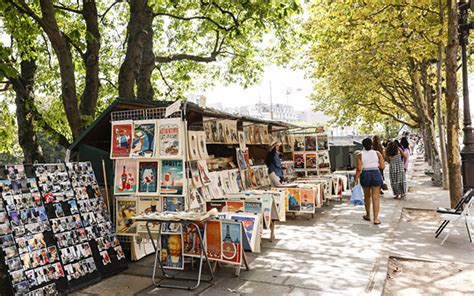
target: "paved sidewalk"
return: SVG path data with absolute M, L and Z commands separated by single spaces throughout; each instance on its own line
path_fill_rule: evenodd
M 413 160 L 410 169 L 410 189 L 406 200 L 394 200 L 389 191 L 381 199 L 380 219 L 383 223 L 377 226 L 362 219 L 364 207 L 351 205 L 348 201 L 340 202 L 332 202 L 330 206 L 319 209 L 314 219 L 309 220 L 304 216 L 297 216 L 295 220 L 290 219 L 276 226 L 276 240 L 272 243 L 264 239 L 262 254 L 247 253 L 251 263 L 251 271 L 241 271 L 240 278 L 233 277 L 233 268 L 224 267 L 216 271 L 217 279 L 212 283 L 204 283 L 195 291 L 171 290 L 151 287 L 152 256 L 131 264 L 129 269 L 121 274 L 105 280 L 98 284 L 80 291 L 76 295 L 248 295 L 381 295 L 387 273 L 388 258 L 391 256 L 474 263 L 473 248 L 469 243 L 464 228 L 460 227 L 458 233 L 454 232 L 443 246 L 439 246 L 441 239 L 435 239 L 433 234 L 438 224 L 437 217 L 433 211 L 438 205 L 449 206 L 448 192 L 431 186 L 431 181 L 424 174 L 425 164 L 419 160 Z M 428 209 L 423 211 L 409 209 Z

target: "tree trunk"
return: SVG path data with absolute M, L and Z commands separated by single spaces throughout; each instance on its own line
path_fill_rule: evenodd
M 90 34 L 86 41 L 86 51 L 83 57 L 86 72 L 85 75 L 85 85 L 84 90 L 81 96 L 80 105 L 80 110 L 82 117 L 87 116 L 86 120 L 92 120 L 95 116 L 99 87 L 99 61 L 100 39 L 101 38 L 99 30 L 97 9 L 95 1 L 87 0 L 83 0 L 83 15 L 86 25 L 86 34 Z
M 444 119 L 441 105 L 442 95 L 442 68 L 443 54 L 444 46 L 442 41 L 438 41 L 437 65 L 436 96 L 437 121 L 438 129 L 438 134 L 440 141 L 440 152 L 443 176 L 442 174 L 442 186 L 445 191 L 449 188 L 449 178 L 447 158 L 446 149 L 446 143 L 444 127 Z M 439 34 L 443 37 L 444 31 L 444 12 L 443 1 L 439 0 L 439 21 L 441 26 Z
M 447 155 L 449 175 L 449 185 L 451 206 L 454 207 L 462 195 L 462 191 L 461 164 L 459 146 L 459 99 L 457 91 L 457 79 L 456 75 L 457 69 L 457 60 L 459 44 L 458 35 L 458 24 L 457 1 L 452 0 L 448 0 L 448 40 L 446 50 L 446 103 L 447 125 L 447 134 L 448 148 Z
M 23 151 L 24 159 L 24 163 L 44 162 L 44 158 L 43 153 L 39 144 L 36 132 L 34 130 L 34 119 L 31 108 L 34 104 L 34 78 L 37 68 L 35 60 L 31 59 L 32 60 L 23 60 L 20 64 L 21 71 L 19 76 L 9 79 L 12 83 L 13 88 L 15 92 L 16 115 L 18 127 L 18 135 L 19 143 Z
M 138 75 L 137 84 L 137 97 L 143 99 L 152 100 L 154 96 L 154 91 L 151 82 L 151 77 L 152 73 L 155 68 L 155 56 L 153 52 L 153 17 L 154 19 L 152 8 L 146 5 L 145 12 L 146 15 L 145 20 L 145 40 L 142 54 L 142 58 L 140 68 Z
M 149 9 L 151 9 L 148 5 L 146 0 L 130 0 L 130 19 L 128 23 L 127 30 L 128 39 L 127 42 L 127 48 L 125 58 L 120 68 L 118 80 L 119 96 L 126 98 L 135 98 L 135 83 L 139 76 L 139 72 L 141 68 L 143 51 L 147 38 L 148 33 L 147 30 L 147 20 L 149 16 Z
M 81 118 L 78 105 L 78 101 L 76 92 L 75 71 L 70 46 L 66 38 L 59 29 L 55 16 L 55 10 L 51 0 L 40 0 L 40 3 L 42 15 L 42 27 L 48 36 L 52 46 L 57 56 L 60 70 L 62 95 L 62 99 L 68 121 L 74 138 L 78 137 L 81 131 Z

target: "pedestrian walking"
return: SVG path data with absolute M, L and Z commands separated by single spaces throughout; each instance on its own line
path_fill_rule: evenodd
M 400 143 L 403 153 L 406 157 L 404 159 L 404 166 L 406 172 L 408 169 L 408 167 L 410 155 L 409 143 L 407 137 L 402 137 Z
M 394 141 L 387 146 L 386 153 L 388 160 L 389 164 L 389 168 L 390 182 L 393 192 L 395 199 L 404 198 L 407 190 L 406 176 L 406 172 L 404 166 L 404 160 L 406 157 L 399 145 L 398 141 Z
M 375 151 L 378 151 L 382 156 L 385 162 L 385 150 L 381 143 L 381 138 L 380 140 L 379 136 L 375 135 L 372 139 L 373 143 L 372 145 L 372 149 Z M 386 184 L 385 183 L 384 172 L 384 168 L 380 168 L 380 171 L 382 176 L 383 184 L 379 194 L 383 195 L 384 194 L 383 190 L 387 190 Z
M 381 187 L 383 184 L 382 176 L 379 170 L 384 168 L 384 160 L 381 153 L 372 149 L 373 141 L 369 138 L 367 138 L 362 141 L 363 151 L 357 155 L 357 166 L 356 170 L 355 183 L 360 183 L 363 188 L 366 215 L 362 216 L 364 220 L 371 221 L 370 214 L 371 202 L 373 205 L 373 223 L 377 225 L 381 223 L 378 217 L 379 211 L 379 195 Z

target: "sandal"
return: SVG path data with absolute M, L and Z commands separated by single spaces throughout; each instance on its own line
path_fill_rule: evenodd
M 367 221 L 370 221 L 370 217 L 367 217 L 365 214 L 362 218 Z
M 374 221 L 374 225 L 378 225 L 381 224 L 381 221 L 377 220 L 379 221 Z

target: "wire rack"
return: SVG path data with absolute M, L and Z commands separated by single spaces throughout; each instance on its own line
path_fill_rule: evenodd
M 157 108 L 154 108 L 134 110 L 117 111 L 111 112 L 111 121 L 137 120 L 145 120 L 160 119 L 165 118 L 166 111 L 166 107 L 161 107 Z M 182 118 L 182 111 L 179 112 L 175 112 L 166 118 Z

